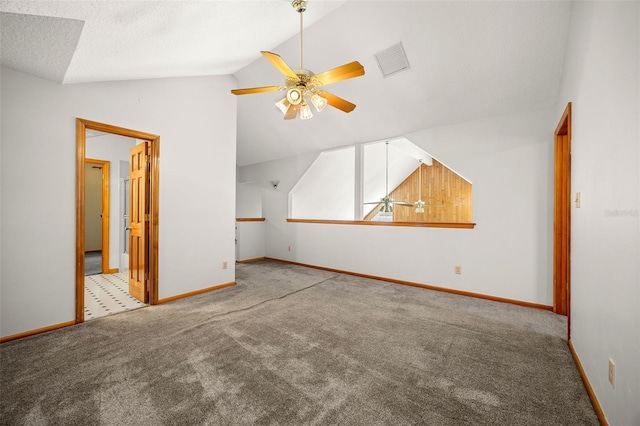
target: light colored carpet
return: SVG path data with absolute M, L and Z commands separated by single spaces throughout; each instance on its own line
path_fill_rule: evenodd
M 275 262 L 264 261 L 238 265 L 236 286 L 210 293 L 91 321 L 80 325 L 0 345 L 1 375 L 0 423 L 8 425 L 314 425 L 595 425 L 599 424 L 564 339 L 566 328 L 564 318 L 544 311 L 469 298 Z

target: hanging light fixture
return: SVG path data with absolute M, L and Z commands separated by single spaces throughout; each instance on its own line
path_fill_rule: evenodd
M 300 63 L 299 68 L 293 69 L 278 55 L 272 52 L 262 51 L 261 53 L 285 78 L 284 85 L 277 85 L 230 90 L 234 95 L 242 95 L 287 90 L 286 96 L 275 103 L 277 107 L 284 115 L 285 120 L 295 119 L 300 111 L 300 118 L 305 120 L 314 116 L 307 107 L 312 103 L 319 113 L 328 105 L 347 113 L 355 109 L 357 105 L 324 90 L 324 86 L 365 75 L 364 67 L 358 62 L 354 61 L 332 69 L 316 74 L 307 69 L 303 68 L 303 14 L 307 6 L 307 0 L 291 0 L 291 6 L 300 14 Z
M 415 213 L 424 213 L 424 209 L 425 203 L 421 198 L 422 182 L 421 175 L 422 177 L 422 159 L 419 159 L 418 175 L 419 177 L 419 193 L 418 202 L 417 200 L 414 204 L 415 208 L 416 206 Z
M 412 204 L 401 201 L 395 201 L 390 197 L 389 192 L 389 143 L 390 142 L 386 141 L 385 152 L 385 196 L 376 202 L 366 202 L 363 204 L 381 204 L 381 206 L 378 215 L 376 216 L 379 220 L 388 221 L 393 221 L 393 205 L 396 204 L 410 207 L 414 205 Z
M 318 112 L 322 111 L 328 104 L 327 99 L 321 96 L 316 89 L 313 78 L 316 75 L 310 71 L 303 68 L 303 13 L 306 9 L 306 0 L 293 0 L 292 5 L 300 15 L 300 68 L 293 70 L 299 79 L 299 83 L 296 87 L 290 88 L 287 92 L 285 97 L 276 103 L 277 108 L 285 115 L 285 118 L 295 118 L 299 111 L 299 118 L 303 120 L 312 118 L 313 114 L 305 97 L 312 103 Z

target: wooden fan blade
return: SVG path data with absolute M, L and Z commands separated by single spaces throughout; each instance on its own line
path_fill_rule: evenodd
M 247 88 L 241 89 L 237 89 L 231 90 L 231 93 L 238 95 L 252 94 L 259 93 L 277 91 L 281 90 L 284 86 L 267 86 L 263 87 Z
M 280 56 L 274 53 L 269 52 L 265 51 L 261 51 L 261 54 L 284 75 L 287 77 L 289 77 L 299 81 L 299 78 L 296 73 L 292 70 Z
M 339 109 L 347 113 L 351 112 L 355 109 L 356 105 L 326 91 L 319 91 L 318 94 L 322 97 L 326 99 L 328 104 L 335 108 Z
M 356 77 L 361 76 L 365 74 L 364 68 L 359 62 L 355 61 L 318 74 L 315 77 L 323 84 L 321 85 L 326 85 Z
M 414 204 L 412 204 L 405 202 L 391 202 L 394 204 L 404 206 L 414 207 Z
M 300 105 L 290 105 L 284 117 L 285 120 L 288 120 L 296 118 Z

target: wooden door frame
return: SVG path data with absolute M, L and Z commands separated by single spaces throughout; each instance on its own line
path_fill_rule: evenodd
M 93 130 L 151 142 L 150 153 L 150 191 L 149 256 L 149 304 L 154 305 L 158 303 L 158 253 L 159 247 L 158 243 L 159 217 L 159 171 L 160 137 L 157 135 L 78 118 L 76 122 L 76 254 L 76 308 L 75 323 L 84 323 L 84 270 L 85 228 L 85 194 L 86 130 Z
M 99 165 L 102 169 L 102 183 L 101 187 L 102 209 L 101 213 L 102 217 L 101 231 L 102 239 L 101 247 L 102 255 L 102 263 L 101 270 L 102 274 L 117 272 L 109 269 L 109 255 L 110 243 L 109 239 L 110 221 L 110 165 L 109 161 L 96 159 L 85 158 L 85 163 L 94 164 Z
M 554 241 L 553 300 L 553 311 L 558 314 L 568 316 L 568 334 L 570 338 L 570 256 L 571 206 L 571 104 L 569 101 L 554 133 Z

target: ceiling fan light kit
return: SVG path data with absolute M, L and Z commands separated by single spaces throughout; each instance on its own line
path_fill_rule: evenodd
M 276 68 L 285 76 L 285 84 L 281 86 L 270 86 L 230 90 L 234 95 L 241 95 L 286 90 L 286 96 L 274 104 L 283 113 L 285 120 L 296 118 L 299 114 L 300 119 L 309 119 L 313 116 L 309 103 L 313 104 L 317 111 L 321 111 L 328 105 L 348 113 L 354 110 L 356 105 L 337 96 L 323 90 L 319 87 L 360 76 L 365 74 L 364 68 L 359 62 L 355 61 L 324 72 L 317 75 L 311 71 L 303 68 L 303 14 L 307 6 L 307 0 L 293 0 L 291 5 L 300 15 L 300 67 L 295 69 L 290 68 L 280 56 L 274 53 L 264 51 L 260 53 Z

